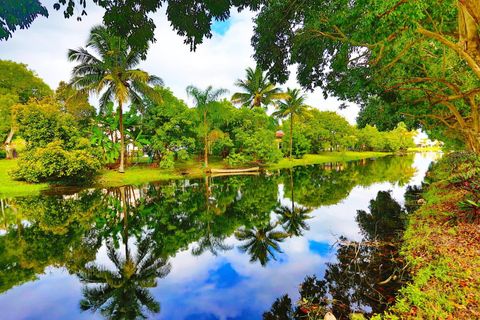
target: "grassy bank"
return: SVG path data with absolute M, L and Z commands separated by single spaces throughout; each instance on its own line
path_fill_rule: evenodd
M 48 184 L 29 184 L 24 182 L 16 181 L 12 180 L 8 173 L 12 169 L 17 165 L 17 161 L 13 160 L 0 160 L 0 196 L 4 197 L 19 196 L 37 194 L 43 189 L 48 188 Z
M 347 151 L 345 152 L 326 152 L 319 154 L 306 154 L 303 158 L 299 159 L 294 159 L 290 160 L 287 158 L 281 159 L 278 163 L 268 166 L 268 169 L 278 169 L 289 168 L 297 166 L 335 162 L 343 162 L 359 160 L 370 158 L 375 158 L 387 156 L 393 153 L 381 152 L 357 152 Z
M 123 175 L 114 170 L 103 170 L 95 183 L 95 186 L 102 187 L 112 187 L 133 184 L 140 184 L 155 181 L 186 178 L 195 178 L 202 177 L 204 173 L 203 162 L 193 161 L 178 162 L 173 169 L 163 169 L 140 165 L 129 167 Z M 298 166 L 334 162 L 342 162 L 381 157 L 389 155 L 391 153 L 375 152 L 328 152 L 320 154 L 310 154 L 306 155 L 301 159 L 283 159 L 278 163 L 267 166 L 264 168 L 274 170 Z M 30 184 L 12 180 L 8 173 L 9 170 L 15 166 L 17 162 L 14 160 L 0 160 L 0 196 L 36 195 L 43 189 L 48 188 L 48 184 Z M 226 163 L 218 159 L 212 159 L 209 165 L 212 168 L 226 168 Z
M 146 167 L 136 167 L 130 168 L 123 174 L 110 170 L 103 171 L 98 181 L 98 186 L 117 186 L 129 184 L 139 184 L 151 181 L 158 181 L 171 179 L 190 178 L 197 178 L 204 175 L 203 163 L 191 161 L 176 164 L 174 169 L 162 169 Z M 391 155 L 391 153 L 379 152 L 328 152 L 320 154 L 307 154 L 301 159 L 281 159 L 277 164 L 266 165 L 266 169 L 274 170 L 306 165 L 327 163 L 332 162 L 342 162 L 381 157 Z M 226 163 L 218 159 L 210 162 L 209 165 L 210 168 L 226 168 Z
M 418 147 L 408 148 L 407 152 L 438 152 L 442 151 L 442 148 L 437 146 L 433 147 Z
M 477 215 L 476 222 L 468 218 L 473 212 L 462 207 L 460 203 L 465 200 L 469 192 L 457 184 L 443 180 L 432 183 L 423 196 L 427 203 L 413 214 L 404 237 L 405 241 L 402 250 L 407 262 L 411 268 L 413 278 L 412 282 L 402 289 L 396 303 L 383 318 L 388 319 L 480 319 L 480 229 Z M 472 178 L 465 180 L 470 183 Z M 430 174 L 436 175 L 434 171 Z

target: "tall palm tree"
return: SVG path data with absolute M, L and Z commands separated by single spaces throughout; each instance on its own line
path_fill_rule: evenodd
M 309 107 L 305 104 L 306 96 L 302 94 L 299 89 L 292 89 L 288 88 L 287 91 L 288 97 L 282 101 L 277 105 L 277 110 L 272 115 L 278 118 L 282 119 L 290 117 L 290 154 L 289 159 L 292 160 L 293 148 L 293 136 L 294 116 L 298 116 L 304 113 Z
M 208 112 L 214 108 L 215 103 L 220 97 L 228 92 L 226 89 L 215 89 L 214 90 L 212 86 L 208 86 L 205 90 L 202 90 L 192 85 L 187 87 L 186 91 L 189 96 L 194 99 L 195 106 L 199 112 L 203 117 L 204 133 L 204 158 L 205 168 L 208 168 L 208 139 L 209 127 L 207 117 Z
M 239 247 L 242 251 L 246 252 L 251 256 L 250 261 L 253 262 L 258 260 L 262 266 L 265 266 L 272 257 L 275 261 L 275 252 L 282 252 L 279 243 L 289 236 L 288 234 L 282 231 L 278 231 L 274 230 L 278 224 L 269 223 L 268 225 L 263 227 L 250 229 L 242 228 L 236 231 L 235 234 L 236 238 L 241 241 L 245 241 L 246 242 Z
M 235 83 L 236 86 L 242 89 L 243 92 L 238 92 L 233 95 L 231 99 L 233 103 L 240 104 L 245 107 L 253 108 L 262 106 L 266 107 L 276 101 L 287 97 L 286 93 L 283 93 L 281 89 L 277 87 L 269 81 L 267 75 L 265 75 L 262 69 L 257 66 L 255 69 L 249 68 L 246 69 L 246 80 L 238 79 Z
M 118 105 L 120 140 L 120 161 L 119 172 L 124 172 L 124 162 L 125 144 L 123 120 L 123 107 L 129 100 L 133 103 L 140 103 L 144 95 L 155 101 L 160 102 L 161 98 L 160 94 L 150 86 L 157 85 L 162 85 L 163 81 L 158 77 L 151 75 L 144 71 L 135 68 L 141 60 L 142 53 L 134 50 L 128 45 L 125 39 L 112 35 L 105 26 L 94 26 L 91 31 L 85 48 L 72 49 L 68 50 L 68 60 L 79 63 L 73 68 L 71 84 L 82 92 L 94 93 L 100 95 L 100 108 L 104 108 L 110 100 L 116 101 Z M 93 49 L 94 53 L 87 50 L 89 48 Z
M 157 278 L 163 278 L 170 272 L 170 266 L 164 258 L 157 254 L 150 238 L 146 238 L 138 243 L 137 252 L 134 258 L 129 252 L 124 258 L 116 251 L 112 241 L 107 242 L 107 255 L 115 267 L 115 271 L 96 264 L 84 266 L 77 274 L 84 286 L 83 291 L 84 298 L 80 302 L 81 309 L 85 311 L 90 310 L 94 312 L 98 310 L 108 319 L 146 319 L 145 311 L 152 313 L 160 313 L 160 304 L 156 301 L 147 288 L 154 288 L 157 284 Z

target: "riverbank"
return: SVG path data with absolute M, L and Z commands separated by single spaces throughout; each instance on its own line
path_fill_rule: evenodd
M 173 179 L 192 178 L 198 178 L 204 176 L 204 168 L 202 162 L 195 161 L 179 162 L 171 169 L 163 169 L 142 165 L 135 165 L 128 168 L 125 173 L 121 174 L 114 170 L 102 170 L 94 184 L 97 187 L 112 187 L 126 185 L 136 185 L 153 181 L 160 181 Z M 345 162 L 373 158 L 377 158 L 391 155 L 391 153 L 381 152 L 349 152 L 327 152 L 320 154 L 307 154 L 303 158 L 290 160 L 287 158 L 281 160 L 275 164 L 267 165 L 263 168 L 270 170 L 275 170 L 306 165 L 320 164 L 334 162 Z M 34 195 L 50 186 L 47 184 L 30 184 L 14 180 L 8 175 L 8 171 L 16 166 L 17 161 L 13 160 L 0 160 L 0 195 L 6 197 L 29 195 Z M 214 160 L 209 163 L 210 168 L 227 168 L 225 162 L 218 160 Z
M 473 207 L 469 210 L 463 203 L 474 195 L 469 192 L 467 185 L 480 181 L 478 176 L 471 176 L 462 164 L 457 165 L 465 174 L 457 177 L 458 172 L 447 174 L 450 168 L 457 167 L 451 160 L 444 159 L 440 165 L 435 167 L 429 175 L 434 181 L 422 195 L 426 203 L 410 217 L 410 222 L 404 237 L 402 252 L 412 272 L 412 282 L 402 288 L 395 304 L 383 318 L 388 319 L 480 319 L 480 242 L 479 211 Z M 438 176 L 443 176 L 441 180 L 437 180 Z M 475 163 L 471 168 L 475 169 Z

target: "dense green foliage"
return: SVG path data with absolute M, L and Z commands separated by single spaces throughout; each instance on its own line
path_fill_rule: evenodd
M 413 139 L 414 133 L 408 130 L 403 123 L 399 123 L 395 129 L 390 131 L 382 132 L 375 127 L 368 125 L 365 128 L 359 129 L 349 124 L 345 119 L 334 112 L 324 111 L 320 111 L 316 109 L 310 109 L 305 111 L 302 115 L 296 117 L 296 124 L 293 130 L 293 153 L 296 157 L 300 157 L 305 154 L 310 153 L 314 154 L 326 151 L 343 151 L 347 150 L 368 151 L 384 151 L 391 152 L 406 151 L 409 147 L 413 147 L 414 143 Z M 290 139 L 290 123 L 286 122 L 282 124 L 282 129 L 285 133 L 283 145 L 284 154 L 288 155 L 289 149 L 287 143 Z
M 0 60 L 0 72 L 1 76 L 0 85 L 0 138 L 3 142 L 9 132 L 12 128 L 12 107 L 18 103 L 27 103 L 32 98 L 40 99 L 47 96 L 51 96 L 52 92 L 48 85 L 33 72 L 28 69 L 26 65 L 9 61 Z
M 402 120 L 409 128 L 422 127 L 433 137 L 463 144 L 473 150 L 480 150 L 479 144 L 480 120 L 478 110 L 478 88 L 480 76 L 480 35 L 478 31 L 480 12 L 479 2 L 474 0 L 456 1 L 437 1 L 433 0 L 407 1 L 388 0 L 384 1 L 305 1 L 275 0 L 264 4 L 256 18 L 255 34 L 252 41 L 255 51 L 255 57 L 259 65 L 269 72 L 271 79 L 283 83 L 289 78 L 289 65 L 298 65 L 297 79 L 302 86 L 309 89 L 319 87 L 328 95 L 360 104 L 362 108 L 359 119 L 360 127 L 376 123 L 381 130 L 392 129 Z
M 1 2 L 0 13 L 0 40 L 5 40 L 11 37 L 13 32 L 17 31 L 17 28 L 22 29 L 29 28 L 33 21 L 39 16 L 43 16 L 48 17 L 48 10 L 43 6 L 39 0 L 6 0 Z
M 82 138 L 81 134 L 72 115 L 64 113 L 61 105 L 48 99 L 37 102 L 33 100 L 24 105 L 17 105 L 14 111 L 18 132 L 26 141 L 26 150 L 22 156 L 17 169 L 12 173 L 15 178 L 29 182 L 52 181 L 62 180 L 73 183 L 91 179 L 101 167 L 101 163 L 90 146 L 88 139 Z
M 150 42 L 154 41 L 155 22 L 150 15 L 164 6 L 166 7 L 166 15 L 173 29 L 181 36 L 185 37 L 185 43 L 189 45 L 191 49 L 195 49 L 204 39 L 212 36 L 212 23 L 216 21 L 225 21 L 230 17 L 232 7 L 240 10 L 249 9 L 257 11 L 266 0 L 225 0 L 209 2 L 194 0 L 129 0 L 125 1 L 103 0 L 94 0 L 90 2 L 86 0 L 75 1 L 71 0 L 55 0 L 53 7 L 56 11 L 61 10 L 66 18 L 74 16 L 80 21 L 87 12 L 92 3 L 105 9 L 103 19 L 103 23 L 117 35 L 127 40 L 128 44 L 137 51 L 141 51 L 145 55 Z M 28 28 L 34 19 L 39 15 L 48 16 L 47 8 L 43 7 L 38 0 L 9 0 L 1 4 L 0 11 L 0 39 L 8 38 L 17 27 Z

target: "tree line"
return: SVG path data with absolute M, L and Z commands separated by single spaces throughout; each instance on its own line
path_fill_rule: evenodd
M 7 152 L 11 152 L 10 145 L 14 132 L 27 141 L 18 168 L 13 174 L 15 178 L 33 182 L 64 179 L 89 180 L 104 165 L 118 167 L 119 172 L 124 172 L 126 161 L 137 161 L 145 156 L 163 168 L 172 168 L 177 160 L 203 159 L 205 169 L 209 166 L 209 157 L 223 160 L 232 166 L 253 163 L 275 163 L 284 156 L 299 157 L 307 153 L 353 150 L 392 151 L 404 150 L 413 145 L 413 135 L 402 122 L 391 132 L 380 132 L 374 127 L 356 128 L 336 113 L 320 111 L 306 104 L 306 96 L 299 88 L 283 90 L 269 80 L 268 74 L 259 68 L 247 68 L 245 79 L 238 79 L 235 84 L 240 89 L 228 99 L 226 90 L 209 87 L 202 89 L 191 85 L 185 90 L 194 103 L 191 108 L 168 89 L 160 78 L 137 68 L 142 58 L 141 53 L 128 45 L 127 41 L 116 36 L 103 26 L 96 26 L 91 31 L 86 47 L 68 50 L 68 59 L 77 63 L 72 72 L 72 77 L 68 83 L 62 82 L 55 93 L 40 79 L 23 65 L 8 61 L 0 61 L 0 68 L 13 71 L 1 86 L 4 92 L 1 116 L 6 120 L 1 130 L 6 139 Z M 92 94 L 99 96 L 98 114 L 88 99 Z M 270 106 L 276 110 L 271 115 L 267 112 Z

